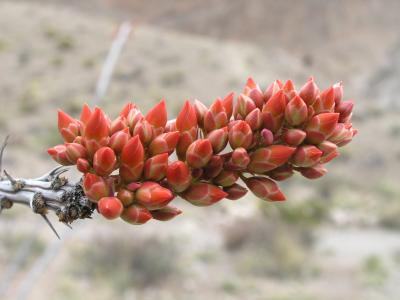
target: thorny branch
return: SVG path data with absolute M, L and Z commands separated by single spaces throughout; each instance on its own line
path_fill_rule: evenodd
M 49 211 L 53 211 L 58 217 L 60 221 L 67 225 L 78 219 L 90 218 L 95 207 L 85 195 L 80 182 L 73 184 L 68 182 L 67 178 L 59 176 L 68 170 L 66 167 L 58 167 L 36 179 L 31 179 L 13 178 L 5 169 L 4 172 L 5 177 L 0 177 L 0 212 L 4 209 L 9 209 L 15 204 L 21 204 L 30 207 L 34 213 L 41 215 L 46 222 L 57 236 L 59 237 L 46 215 Z M 7 141 L 8 136 L 2 144 L 0 155 L 0 167 L 2 160 Z

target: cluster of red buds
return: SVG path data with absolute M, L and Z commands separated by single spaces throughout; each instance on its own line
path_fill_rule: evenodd
M 142 224 L 151 219 L 166 221 L 178 215 L 182 212 L 169 203 L 178 196 L 197 206 L 209 206 L 225 198 L 235 200 L 244 196 L 249 188 L 260 199 L 271 201 L 282 201 L 286 199 L 276 182 L 286 180 L 297 171 L 309 179 L 319 178 L 328 172 L 323 166 L 339 155 L 338 148 L 350 142 L 358 130 L 352 128 L 351 120 L 353 101 L 343 101 L 343 83 L 338 83 L 321 92 L 312 77 L 297 92 L 292 81 L 288 80 L 285 84 L 278 80 L 273 82 L 264 92 L 250 77 L 243 91 L 234 103 L 234 92 L 215 100 L 209 108 L 196 99 L 193 103 L 186 101 L 177 118 L 168 122 L 165 100 L 161 101 L 144 116 L 133 102 L 126 105 L 115 120 L 111 121 L 100 108 L 91 109 L 84 104 L 79 121 L 60 110 L 58 114 L 58 127 L 65 143 L 48 149 L 48 153 L 61 165 L 76 165 L 78 170 L 84 174 L 82 184 L 85 193 L 90 200 L 97 204 L 98 211 L 107 219 L 121 218 L 130 224 Z M 176 161 L 170 162 L 170 155 L 176 153 Z M 247 188 L 237 182 L 240 178 Z

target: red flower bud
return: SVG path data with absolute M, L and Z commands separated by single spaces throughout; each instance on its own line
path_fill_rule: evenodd
M 151 219 L 152 219 L 152 215 L 148 209 L 140 205 L 132 205 L 127 208 L 124 209 L 121 215 L 121 218 L 126 222 L 130 224 L 136 225 L 140 225 L 145 223 Z
M 178 131 L 173 131 L 175 132 L 169 132 L 162 134 L 158 136 L 150 143 L 149 148 L 151 155 L 161 154 L 162 153 L 166 153 L 171 154 L 175 149 L 177 145 L 179 138 L 180 135 Z
M 235 171 L 226 170 L 222 170 L 218 176 L 213 179 L 213 182 L 218 185 L 225 187 L 232 186 L 238 180 L 239 176 L 237 172 Z
M 271 178 L 277 181 L 282 181 L 287 179 L 290 177 L 294 174 L 293 167 L 289 164 L 285 164 L 269 172 L 268 175 Z
M 322 143 L 317 146 L 322 152 L 322 155 L 325 156 L 337 150 L 337 145 L 332 142 L 328 141 L 323 141 Z
M 206 112 L 204 115 L 203 125 L 206 132 L 209 132 L 213 130 L 218 129 L 227 125 L 228 121 L 228 118 L 223 105 L 222 101 L 219 99 L 217 99 Z
M 352 112 L 354 106 L 354 102 L 351 100 L 347 100 L 349 101 L 343 101 L 337 106 L 335 111 L 339 113 L 340 115 L 339 122 L 341 122 L 345 123 L 344 120 L 350 116 Z
M 317 98 L 313 105 L 314 110 L 316 114 L 331 112 L 333 112 L 335 105 L 335 98 L 334 100 L 335 94 L 334 89 L 335 88 L 331 87 L 321 93 L 319 98 L 318 96 Z
M 344 140 L 347 137 L 348 131 L 345 124 L 341 123 L 337 123 L 332 133 L 329 137 L 328 140 L 336 144 L 338 144 Z
M 299 170 L 303 176 L 309 179 L 315 179 L 319 178 L 323 176 L 327 173 L 327 170 L 320 164 L 319 164 L 312 167 L 304 168 L 299 168 Z
M 274 140 L 274 136 L 272 132 L 268 129 L 262 129 L 261 134 L 261 139 L 262 145 L 267 146 L 271 145 L 272 144 Z
M 165 126 L 167 122 L 167 113 L 166 108 L 165 99 L 162 99 L 161 101 L 148 112 L 146 116 L 146 120 L 153 126 L 156 128 L 161 127 L 165 127 Z
M 135 136 L 128 141 L 128 142 L 124 147 L 121 154 L 120 163 L 121 163 L 119 173 L 122 179 L 126 182 L 134 181 L 138 180 L 141 176 L 143 170 L 144 162 L 144 149 L 140 141 L 139 136 Z
M 299 96 L 295 96 L 287 105 L 285 109 L 285 118 L 288 123 L 293 126 L 297 126 L 303 123 L 307 119 L 308 109 L 306 104 Z
M 152 140 L 154 136 L 154 132 L 153 127 L 149 122 L 145 120 L 140 120 L 135 126 L 133 132 L 133 136 L 138 135 L 143 145 L 148 145 Z
M 235 106 L 234 115 L 235 119 L 244 120 L 248 114 L 256 108 L 256 105 L 252 99 L 244 94 L 240 94 L 238 98 L 237 102 Z
M 288 129 L 283 133 L 282 137 L 285 143 L 286 143 L 291 146 L 297 146 L 301 144 L 305 139 L 307 134 L 303 130 L 299 129 Z
M 229 160 L 226 164 L 227 169 L 232 170 L 237 170 L 237 171 L 241 170 L 245 170 L 250 162 L 250 158 L 245 148 L 236 148 L 232 153 L 232 154 Z
M 135 106 L 131 108 L 127 116 L 126 117 L 127 123 L 130 128 L 133 129 L 139 121 L 143 120 L 143 115 Z
M 229 129 L 229 141 L 230 145 L 233 149 L 241 147 L 243 148 L 248 149 L 252 143 L 253 139 L 253 134 L 251 129 L 249 125 L 244 121 L 239 121 Z
M 119 116 L 111 123 L 110 130 L 111 135 L 119 131 L 125 130 L 123 129 L 127 128 L 126 119 L 120 116 Z
M 187 150 L 190 145 L 196 140 L 197 136 L 197 127 L 193 127 L 191 130 L 185 131 L 181 133 L 179 139 L 178 143 L 176 147 L 176 151 L 177 155 L 180 160 L 184 160 L 185 159 Z
M 59 131 L 63 138 L 65 142 L 73 142 L 74 138 L 79 135 L 79 122 L 61 110 L 58 110 L 58 127 Z
M 224 162 L 223 158 L 219 155 L 213 155 L 208 164 L 204 167 L 204 176 L 207 178 L 213 178 L 215 177 L 222 171 Z
M 114 170 L 116 165 L 117 160 L 114 151 L 109 147 L 103 147 L 96 151 L 94 155 L 93 162 L 93 167 L 96 173 L 101 176 L 107 176 L 111 174 Z
M 315 80 L 311 77 L 300 90 L 299 92 L 299 96 L 304 100 L 307 105 L 312 105 L 315 101 L 319 92 L 319 91 L 318 87 L 314 81 Z
M 262 126 L 263 122 L 263 121 L 260 109 L 258 108 L 257 108 L 252 111 L 246 116 L 245 120 L 249 125 L 253 131 L 255 131 L 259 129 Z
M 284 116 L 286 105 L 286 100 L 285 95 L 281 89 L 274 95 L 269 99 L 263 107 L 262 112 L 262 116 L 264 124 L 264 127 L 274 132 L 275 132 L 281 127 Z
M 247 189 L 236 183 L 231 186 L 227 187 L 226 187 L 223 189 L 227 194 L 226 198 L 230 200 L 236 200 L 243 197 L 248 191 Z
M 227 196 L 226 192 L 214 185 L 206 183 L 197 183 L 191 185 L 188 190 L 184 191 L 183 198 L 188 201 L 192 204 L 198 206 L 208 206 L 214 204 L 222 199 Z
M 50 156 L 57 162 L 62 165 L 72 165 L 73 163 L 74 162 L 70 161 L 67 155 L 66 145 L 58 145 L 51 148 L 50 147 L 47 151 Z
M 145 179 L 150 180 L 158 181 L 165 177 L 166 172 L 168 164 L 168 153 L 163 153 L 154 156 L 150 158 L 145 162 L 144 169 L 144 175 Z
M 207 107 L 201 102 L 200 101 L 196 99 L 195 101 L 194 99 L 194 107 L 196 114 L 197 121 L 199 125 L 199 126 L 203 127 L 204 123 L 203 121 L 205 113 L 208 111 Z
M 292 80 L 287 80 L 282 89 L 287 99 L 287 101 L 289 101 L 297 95 L 294 84 Z
M 83 189 L 87 197 L 92 201 L 96 202 L 101 199 L 101 198 L 110 196 L 112 193 L 112 185 L 104 179 L 101 177 L 91 173 L 88 173 L 84 175 L 83 182 Z
M 88 121 L 84 132 L 85 144 L 88 151 L 91 156 L 95 152 L 101 147 L 107 145 L 109 140 L 109 125 L 107 120 L 102 110 L 96 107 L 94 111 L 91 115 Z
M 195 141 L 189 146 L 189 147 L 186 154 L 186 160 L 189 166 L 193 167 L 194 168 L 201 168 L 205 166 L 210 160 L 213 154 L 213 151 L 211 143 L 208 139 L 200 139 Z
M 66 154 L 68 158 L 69 161 L 75 164 L 79 158 L 87 158 L 88 154 L 86 148 L 80 144 L 76 143 L 67 143 L 65 144 L 66 148 Z
M 123 108 L 120 113 L 119 116 L 126 118 L 127 118 L 131 110 L 136 109 L 136 105 L 130 102 L 128 102 Z
M 166 173 L 168 184 L 177 192 L 181 192 L 188 188 L 191 182 L 191 176 L 190 171 L 188 167 L 184 162 L 180 161 L 176 161 L 169 165 L 168 165 Z
M 121 214 L 123 210 L 123 206 L 121 202 L 118 198 L 114 197 L 104 197 L 99 200 L 98 205 L 98 209 L 100 213 L 101 214 L 107 219 L 111 220 L 120 217 Z
M 271 84 L 270 84 L 264 93 L 264 102 L 266 102 L 279 91 L 283 88 L 283 85 L 281 81 L 280 80 L 276 80 Z
M 340 103 L 343 97 L 343 83 L 341 82 L 339 82 L 333 85 L 334 92 L 334 96 L 335 106 L 338 106 Z
M 126 207 L 127 207 L 134 203 L 134 193 L 131 191 L 127 189 L 123 189 L 123 188 L 119 190 L 117 194 L 117 198 L 121 201 L 125 208 Z
M 330 136 L 333 132 L 335 128 L 338 121 L 339 115 L 338 113 L 323 113 L 313 117 L 309 122 L 306 127 L 307 139 L 308 142 L 314 144 L 319 144 Z
M 116 153 L 120 153 L 125 145 L 126 145 L 130 138 L 129 130 L 130 129 L 126 128 L 122 131 L 119 131 L 114 133 L 111 137 L 109 143 L 109 147 L 113 149 Z
M 218 153 L 222 151 L 226 146 L 228 141 L 228 130 L 227 126 L 222 128 L 211 131 L 207 136 L 207 139 L 210 140 L 214 153 Z
M 273 145 L 263 148 L 259 148 L 250 155 L 250 162 L 247 169 L 251 172 L 262 174 L 269 171 L 274 169 L 283 164 L 287 162 L 297 148 L 295 148 L 281 145 Z
M 76 163 L 77 167 L 77 168 L 80 172 L 84 173 L 84 174 L 89 172 L 91 168 L 91 166 L 87 159 L 79 158 Z
M 245 87 L 243 93 L 251 98 L 256 105 L 257 107 L 261 109 L 264 103 L 264 97 L 263 93 L 260 88 L 258 84 L 256 84 L 252 77 L 248 78 L 248 79 Z
M 87 124 L 88 120 L 89 120 L 92 113 L 90 108 L 86 102 L 83 106 L 80 117 L 80 121 L 85 125 Z
M 322 156 L 319 163 L 324 164 L 329 162 L 340 155 L 340 153 L 336 150 L 332 152 L 331 152 L 328 154 Z
M 176 120 L 176 125 L 177 129 L 181 132 L 187 131 L 195 127 L 197 127 L 197 120 L 195 108 L 193 107 L 189 101 L 186 101 L 183 107 Z
M 151 213 L 154 219 L 161 221 L 168 221 L 181 214 L 182 212 L 181 210 L 171 205 L 169 205 L 160 209 L 151 211 Z
M 234 92 L 230 92 L 222 99 L 222 103 L 224 107 L 225 111 L 227 115 L 228 121 L 231 117 L 233 112 L 233 106 Z M 196 114 L 197 112 L 197 107 L 196 109 Z
M 164 132 L 169 133 L 167 132 L 172 132 L 177 131 L 176 124 L 176 120 L 174 119 L 175 120 L 171 120 L 167 121 L 167 123 L 165 127 Z
M 263 200 L 270 201 L 283 201 L 286 199 L 284 195 L 280 190 L 277 184 L 273 181 L 267 178 L 263 177 L 252 177 L 247 179 L 246 178 L 245 182 L 248 188 L 259 198 Z
M 293 156 L 292 161 L 296 166 L 303 167 L 310 167 L 317 164 L 319 161 L 322 155 L 322 151 L 320 150 L 316 147 L 312 145 L 307 145 L 298 147 Z
M 135 196 L 135 200 L 140 204 L 151 210 L 155 209 L 159 209 L 167 205 L 175 197 L 169 189 L 165 188 L 154 182 L 144 182 L 141 186 L 136 192 Z

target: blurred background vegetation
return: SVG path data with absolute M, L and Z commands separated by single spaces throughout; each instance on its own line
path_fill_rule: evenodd
M 169 223 L 151 222 L 142 227 L 129 226 L 119 221 L 111 223 L 98 218 L 75 224 L 73 232 L 57 224 L 63 239 L 58 242 L 42 220 L 24 208 L 16 208 L 1 214 L 0 222 L 0 299 L 243 299 L 266 300 L 370 299 L 395 300 L 400 299 L 400 189 L 398 172 L 400 165 L 400 101 L 400 22 L 398 14 L 400 2 L 396 0 L 277 1 L 267 0 L 175 0 L 171 1 L 107 0 L 66 1 L 56 0 L 0 0 L 0 137 L 11 134 L 10 145 L 6 152 L 5 165 L 15 176 L 38 176 L 55 165 L 47 156 L 45 149 L 60 142 L 56 126 L 56 110 L 60 107 L 77 117 L 82 103 L 92 101 L 98 76 L 116 30 L 122 21 L 129 20 L 134 24 L 133 31 L 120 57 L 109 89 L 101 104 L 111 116 L 115 116 L 125 102 L 134 100 L 144 111 L 165 96 L 171 118 L 177 114 L 184 100 L 197 98 L 208 103 L 232 90 L 240 92 L 248 76 L 252 76 L 264 87 L 275 79 L 294 79 L 298 87 L 312 74 L 322 89 L 342 79 L 345 86 L 345 98 L 355 100 L 354 126 L 361 131 L 353 142 L 341 151 L 341 156 L 328 166 L 329 172 L 322 180 L 310 181 L 297 176 L 282 185 L 289 201 L 281 204 L 264 203 L 251 195 L 234 203 L 228 200 L 206 209 L 195 208 L 180 200 L 176 202 L 185 213 Z

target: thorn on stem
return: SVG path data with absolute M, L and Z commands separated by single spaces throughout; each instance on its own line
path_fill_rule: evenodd
M 52 224 L 48 218 L 45 214 L 41 214 L 41 215 L 45 221 L 52 230 L 59 240 L 61 239 L 59 235 Z
M 9 181 L 10 181 L 14 190 L 14 191 L 18 191 L 22 189 L 25 185 L 24 181 L 18 180 L 14 178 L 5 170 L 4 169 L 4 173 Z
M 2 145 L 0 149 L 0 181 L 2 178 L 2 174 L 1 176 L 2 168 L 3 156 L 5 148 L 6 148 L 10 135 L 7 135 L 4 140 Z

